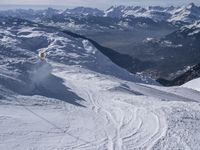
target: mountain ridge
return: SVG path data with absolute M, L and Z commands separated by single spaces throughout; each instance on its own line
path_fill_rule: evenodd
M 112 6 L 106 10 L 101 10 L 96 8 L 84 7 L 77 7 L 69 9 L 61 10 L 50 8 L 47 9 L 42 11 L 43 10 L 35 10 L 31 9 L 27 10 L 23 10 L 24 12 L 25 13 L 29 13 L 31 17 L 32 14 L 33 16 L 33 11 L 35 15 L 43 15 L 44 17 L 43 11 L 49 12 L 48 13 L 48 15 L 65 15 L 63 16 L 69 15 L 86 16 L 91 15 L 89 16 L 110 17 L 114 17 L 121 18 L 129 16 L 138 17 L 145 17 L 150 18 L 156 21 L 162 21 L 166 20 L 171 23 L 178 24 L 180 21 L 186 24 L 191 23 L 195 23 L 193 22 L 199 19 L 200 19 L 199 13 L 200 11 L 200 7 L 195 5 L 194 3 L 190 3 L 190 4 L 182 6 L 175 6 L 177 7 L 171 6 L 166 7 L 156 6 L 143 7 L 139 6 L 127 6 L 123 5 L 117 6 Z M 21 11 L 22 11 L 22 9 L 17 9 L 15 10 L 5 11 L 0 11 L 1 13 L 0 14 L 7 15 L 15 15 Z

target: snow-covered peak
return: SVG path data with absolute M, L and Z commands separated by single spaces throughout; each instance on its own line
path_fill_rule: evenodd
M 149 17 L 150 15 L 149 10 L 140 6 L 125 6 L 121 5 L 123 6 L 113 6 L 107 10 L 105 12 L 105 16 L 112 17 L 118 17 L 116 18 L 125 17 L 131 16 L 136 17 Z
M 103 11 L 96 8 L 82 7 L 77 7 L 72 9 L 67 9 L 62 13 L 65 14 L 78 15 L 89 16 L 87 15 L 94 16 L 103 16 L 104 12 L 103 14 Z
M 194 3 L 190 3 L 185 7 L 188 9 L 196 8 L 197 7 Z
M 190 5 L 183 6 L 176 9 L 172 12 L 172 15 L 169 20 L 171 22 L 181 21 L 184 22 L 191 23 L 195 22 L 195 21 L 200 19 L 200 8 L 193 3 L 188 4 Z
M 121 5 L 119 6 L 112 6 L 105 11 L 104 13 L 105 15 L 103 16 L 110 17 L 114 17 L 119 18 L 117 17 L 122 17 L 124 10 L 126 7 L 126 6 Z
M 200 18 L 200 8 L 193 3 L 191 3 L 185 6 L 179 7 L 169 6 L 171 7 L 152 6 L 145 8 L 138 6 L 113 6 L 109 8 L 109 9 L 105 11 L 105 16 L 114 17 L 125 17 L 129 16 L 140 17 L 147 17 L 157 21 L 164 21 L 168 20 L 170 22 L 181 22 L 192 23 Z
M 198 20 L 200 19 L 200 7 L 196 6 L 193 2 L 189 4 L 181 7 L 176 7 L 172 6 L 168 7 L 154 6 L 144 7 L 146 8 L 139 6 L 126 6 L 122 5 L 118 6 L 112 6 L 106 10 L 104 11 L 100 10 L 96 8 L 82 7 L 78 7 L 71 9 L 62 10 L 58 10 L 51 8 L 45 9 L 47 10 L 26 10 L 22 9 L 14 10 L 0 11 L 0 15 L 3 16 L 10 16 L 17 17 L 34 20 L 41 20 L 41 17 L 43 17 L 51 19 L 52 16 L 56 15 L 58 19 L 65 18 L 71 16 L 80 18 L 81 17 L 95 16 L 102 17 L 111 17 L 121 19 L 119 18 L 134 17 L 140 17 L 149 18 L 157 22 L 158 21 L 167 21 L 174 24 L 184 24 L 193 23 Z

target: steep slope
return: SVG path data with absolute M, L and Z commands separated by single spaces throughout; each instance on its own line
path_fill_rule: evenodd
M 0 38 L 0 115 L 0 149 L 12 150 L 31 149 L 47 150 L 54 149 L 66 149 L 89 150 L 98 149 L 102 150 L 143 149 L 141 150 L 150 149 L 198 149 L 200 141 L 199 136 L 200 132 L 199 127 L 200 122 L 199 107 L 200 93 L 196 91 L 180 87 L 166 88 L 154 85 L 144 84 L 147 83 L 156 83 L 150 79 L 137 75 L 133 75 L 114 64 L 91 44 L 88 40 L 77 39 L 53 28 L 42 26 L 19 19 L 11 18 L 1 18 L 6 23 L 1 25 Z M 47 61 L 39 61 L 37 55 L 39 49 L 47 49 Z
M 74 33 L 73 33 L 70 31 L 64 30 L 63 33 L 65 33 L 72 36 L 72 37 L 84 39 L 89 41 L 90 42 L 100 51 L 106 56 L 114 63 L 119 66 L 125 69 L 130 72 L 134 73 L 141 70 L 141 69 L 148 68 L 152 65 L 150 62 L 143 62 L 138 59 L 134 59 L 128 55 L 119 53 L 114 50 L 111 49 L 103 46 L 99 44 L 95 41 L 91 39 L 81 35 Z
M 34 67 L 34 64 L 31 64 L 31 61 L 37 63 L 37 58 L 35 57 L 38 53 L 37 51 L 42 49 L 46 49 L 50 59 L 68 64 L 72 64 L 81 65 L 94 71 L 111 75 L 132 80 L 136 80 L 140 81 L 142 80 L 138 77 L 130 75 L 127 76 L 126 71 L 120 68 L 114 64 L 110 62 L 108 58 L 103 56 L 100 52 L 93 50 L 91 45 L 88 40 L 80 39 L 75 39 L 67 35 L 52 28 L 47 27 L 43 27 L 37 24 L 32 23 L 25 20 L 18 19 L 14 18 L 2 18 L 5 24 L 2 25 L 1 35 L 2 39 L 1 43 L 1 57 L 4 58 L 3 64 L 7 65 L 12 66 L 16 63 L 16 67 L 22 67 L 20 68 L 15 68 L 22 72 L 26 71 L 27 67 Z M 15 51 L 21 53 L 22 60 L 19 60 L 19 58 L 15 58 Z M 23 57 L 27 58 L 27 61 L 24 60 Z M 30 58 L 28 58 L 32 55 L 30 54 L 34 55 Z M 123 73 L 126 76 L 122 76 Z M 73 39 L 72 41 L 69 37 Z

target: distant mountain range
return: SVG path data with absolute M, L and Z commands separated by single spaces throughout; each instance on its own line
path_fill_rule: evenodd
M 17 19 L 19 18 L 28 20 L 48 26 L 52 26 L 64 30 L 69 30 L 90 39 L 104 47 L 122 54 L 121 56 L 125 54 L 129 58 L 126 62 L 124 58 L 117 57 L 117 64 L 122 67 L 133 73 L 143 74 L 159 80 L 174 80 L 186 72 L 194 66 L 200 63 L 200 47 L 199 43 L 200 39 L 200 7 L 195 5 L 193 2 L 185 6 L 177 7 L 173 6 L 169 7 L 151 6 L 146 8 L 138 6 L 113 6 L 104 11 L 96 8 L 78 7 L 71 9 L 60 10 L 51 8 L 40 10 L 27 9 L 5 10 L 0 11 L 1 20 L 0 24 L 3 26 L 8 26 L 8 23 L 13 23 L 13 25 L 18 22 Z M 16 22 L 9 22 L 4 21 L 4 17 L 12 17 L 16 18 Z M 116 59 L 113 54 L 108 56 L 111 60 Z M 177 83 L 173 82 L 172 86 L 178 83 L 183 83 L 178 81 Z
M 91 16 L 110 17 L 117 18 L 136 17 L 141 17 L 150 18 L 154 20 L 155 21 L 166 21 L 171 22 L 177 24 L 180 22 L 186 23 L 186 24 L 194 22 L 199 19 L 200 19 L 200 7 L 195 5 L 194 3 L 187 4 L 189 5 L 179 7 L 169 6 L 171 7 L 152 6 L 144 8 L 145 7 L 135 6 L 113 6 L 104 11 L 96 8 L 81 7 L 77 7 L 72 9 L 60 10 L 49 8 L 45 10 L 36 10 L 30 9 L 26 10 L 22 9 L 10 10 L 5 10 L 0 12 L 1 15 L 13 16 L 17 16 L 19 15 L 26 18 L 27 16 L 28 15 L 33 17 L 42 16 L 64 15 L 65 16 L 73 15 L 82 16 Z
M 145 8 L 137 6 L 119 6 L 113 7 L 115 6 L 110 7 L 109 9 L 105 11 L 105 16 L 114 17 L 125 17 L 129 16 L 140 17 L 150 18 L 156 21 L 166 21 L 175 23 L 182 22 L 187 23 L 191 23 L 199 19 L 200 19 L 200 7 L 196 6 L 194 3 L 190 3 L 190 4 L 185 6 L 179 7 L 173 7 L 175 6 L 168 7 L 152 6 Z

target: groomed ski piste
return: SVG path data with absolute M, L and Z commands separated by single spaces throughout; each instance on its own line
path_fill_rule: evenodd
M 91 45 L 87 40 L 75 39 L 54 29 L 42 27 L 19 20 L 12 19 L 4 20 L 4 24 L 1 25 L 0 34 L 0 70 L 0 149 L 5 150 L 109 150 L 198 150 L 200 146 L 200 92 L 187 87 L 174 87 L 168 88 L 160 86 L 154 80 L 137 75 L 133 75 L 112 63 L 109 59 Z M 41 61 L 37 56 L 40 49 L 47 49 L 47 61 Z

